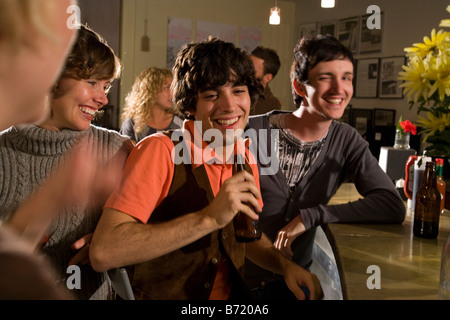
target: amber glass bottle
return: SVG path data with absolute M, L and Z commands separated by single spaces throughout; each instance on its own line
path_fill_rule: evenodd
M 427 162 L 421 186 L 418 191 L 416 197 L 413 230 L 414 236 L 425 238 L 436 238 L 438 234 L 439 230 L 440 205 L 441 197 L 438 188 L 437 190 L 436 173 L 434 162 Z
M 437 183 L 437 187 L 441 195 L 440 212 L 442 215 L 444 212 L 445 199 L 446 189 L 446 183 L 443 178 L 443 159 L 441 158 L 437 158 L 436 161 L 436 167 Z
M 234 218 L 233 221 L 235 232 L 235 236 L 238 242 L 248 242 L 258 240 L 261 238 L 261 230 L 259 224 L 259 220 L 254 220 L 252 219 L 244 213 L 238 212 Z M 235 157 L 233 167 L 233 175 L 239 172 L 245 170 L 243 157 L 239 155 Z

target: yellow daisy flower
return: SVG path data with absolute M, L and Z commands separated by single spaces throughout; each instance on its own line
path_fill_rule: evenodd
M 428 67 L 426 72 L 422 76 L 430 80 L 432 84 L 427 96 L 431 97 L 437 89 L 438 90 L 439 96 L 440 101 L 444 101 L 444 95 L 450 95 L 450 62 L 447 55 L 442 55 L 437 57 L 429 57 L 428 62 Z
M 443 19 L 445 20 L 441 20 L 440 26 L 443 27 L 450 27 L 450 19 Z M 448 5 L 446 9 L 450 14 L 450 5 L 449 6 Z
M 437 117 L 432 114 L 431 112 L 427 112 L 427 118 L 422 116 L 418 116 L 418 120 L 416 121 L 417 125 L 422 128 L 421 133 L 426 133 L 423 140 L 425 141 L 429 136 L 433 135 L 438 131 L 443 132 L 447 126 L 450 126 L 450 114 L 441 114 Z
M 398 86 L 400 87 L 404 87 L 404 92 L 407 96 L 409 101 L 413 100 L 415 102 L 419 101 L 420 96 L 427 100 L 429 95 L 428 93 L 431 87 L 430 80 L 423 76 L 427 74 L 427 66 L 424 62 L 424 60 L 416 56 L 416 57 L 411 57 L 407 66 L 402 66 L 404 72 L 399 72 L 398 80 L 404 80 L 405 82 Z
M 414 43 L 413 47 L 405 48 L 404 51 L 407 52 L 407 56 L 411 57 L 414 56 L 418 56 L 422 58 L 426 57 L 429 54 L 434 54 L 432 55 L 438 54 L 439 51 L 444 51 L 448 49 L 448 43 L 450 36 L 450 32 L 444 32 L 444 30 L 439 30 L 437 34 L 434 28 L 431 33 L 431 39 L 426 36 L 423 38 L 424 43 Z
M 419 116 L 415 124 L 420 128 L 420 132 L 424 135 L 423 141 L 430 144 L 424 149 L 428 154 L 438 156 L 450 156 L 450 150 L 448 146 L 448 142 L 450 131 L 450 33 L 442 30 L 437 32 L 433 29 L 430 37 L 425 36 L 422 43 L 414 43 L 413 46 L 405 49 L 408 60 L 407 65 L 402 67 L 403 71 L 399 73 L 398 79 L 405 81 L 399 86 L 404 88 L 403 90 L 411 106 L 420 102 L 417 113 L 428 111 L 425 116 Z M 440 26 L 445 27 L 450 27 L 450 19 L 441 20 Z M 445 9 L 450 13 L 450 5 Z

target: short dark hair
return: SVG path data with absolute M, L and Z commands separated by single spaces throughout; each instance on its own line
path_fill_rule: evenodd
M 263 90 L 261 84 L 256 78 L 253 63 L 247 54 L 242 50 L 236 47 L 231 43 L 214 38 L 198 42 L 192 42 L 184 46 L 178 54 L 173 69 L 173 73 L 172 92 L 178 113 L 185 115 L 188 110 L 195 110 L 197 101 L 198 93 L 210 87 L 219 87 L 224 85 L 230 81 L 240 85 L 246 85 L 248 88 L 252 107 L 262 94 Z
M 69 77 L 79 79 L 86 79 L 111 80 L 119 78 L 122 68 L 121 62 L 114 52 L 101 35 L 96 32 L 85 25 L 81 25 L 75 42 L 67 58 L 62 72 L 61 77 Z
M 272 74 L 274 78 L 275 77 L 279 70 L 281 65 L 279 57 L 277 53 L 274 49 L 258 46 L 251 52 L 251 56 L 252 55 L 263 60 L 264 60 L 264 68 L 263 73 L 266 74 Z
M 310 36 L 302 38 L 294 49 L 294 58 L 291 67 L 290 78 L 291 76 L 292 91 L 295 104 L 298 105 L 301 103 L 302 97 L 295 92 L 293 85 L 295 79 L 302 83 L 307 83 L 308 79 L 308 71 L 315 67 L 319 63 L 323 61 L 341 60 L 348 59 L 351 61 L 354 67 L 355 63 L 351 50 L 344 46 L 341 42 L 331 35 L 322 35 L 318 35 Z
M 67 57 L 61 73 L 58 79 L 52 89 L 53 98 L 61 97 L 61 93 L 58 85 L 63 78 L 70 78 L 78 80 L 85 80 L 89 79 L 102 80 L 115 80 L 121 77 L 122 65 L 120 60 L 116 55 L 111 47 L 106 42 L 103 37 L 85 25 L 81 25 L 75 42 Z

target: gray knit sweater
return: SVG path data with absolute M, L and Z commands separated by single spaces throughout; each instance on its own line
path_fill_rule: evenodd
M 70 130 L 50 131 L 34 126 L 27 126 L 23 128 L 12 127 L 0 133 L 0 220 L 7 219 L 33 191 L 37 189 L 56 166 L 62 163 L 65 154 L 83 137 L 87 136 L 91 152 L 95 152 L 99 159 L 103 163 L 120 152 L 128 153 L 132 147 L 130 140 L 116 132 L 93 126 L 88 131 L 74 131 Z M 54 219 L 48 231 L 49 239 L 42 249 L 60 276 L 60 281 L 64 281 L 74 273 L 72 271 L 67 272 L 68 262 L 74 255 L 75 251 L 71 249 L 71 245 L 78 239 L 87 234 L 93 232 L 100 216 L 103 203 L 86 204 L 80 204 L 75 207 L 67 208 Z M 80 299 L 108 299 L 111 295 L 111 287 L 105 273 L 97 273 L 89 266 L 81 266 L 81 289 L 72 289 L 75 296 Z

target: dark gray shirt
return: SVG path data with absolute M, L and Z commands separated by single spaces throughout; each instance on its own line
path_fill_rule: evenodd
M 301 266 L 306 268 L 310 267 L 316 227 L 329 223 L 341 222 L 346 223 L 402 223 L 405 216 L 405 206 L 393 183 L 380 167 L 377 160 L 369 150 L 369 145 L 354 128 L 346 124 L 333 121 L 330 126 L 321 151 L 304 176 L 299 181 L 291 192 L 285 176 L 281 169 L 271 175 L 260 175 L 260 184 L 264 207 L 259 219 L 262 230 L 273 242 L 279 230 L 300 213 L 307 230 L 292 243 L 293 260 Z M 338 205 L 328 205 L 329 201 L 344 181 L 352 181 L 363 198 L 356 201 Z M 275 275 L 252 264 L 246 262 L 246 280 L 251 287 L 258 287 L 261 281 L 270 281 Z M 266 115 L 250 117 L 248 127 L 256 130 L 263 129 L 268 131 L 267 137 L 271 137 L 272 128 L 269 119 L 270 115 L 281 113 L 284 111 L 275 111 Z M 269 138 L 267 145 L 260 145 L 257 156 L 259 170 L 271 166 L 260 162 L 263 157 L 258 154 L 265 151 L 267 155 L 273 150 L 272 143 Z

